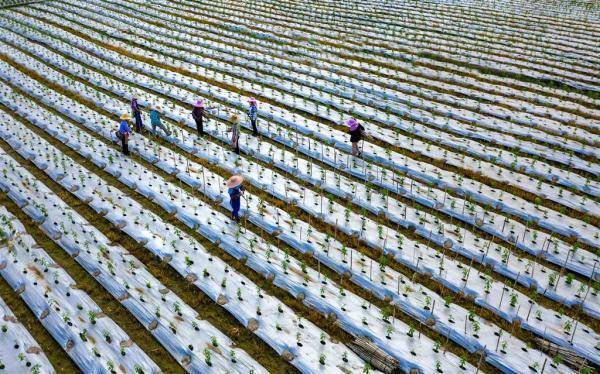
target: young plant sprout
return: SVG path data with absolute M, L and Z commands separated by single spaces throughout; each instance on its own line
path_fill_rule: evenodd
M 206 347 L 203 351 L 204 356 L 206 365 L 207 365 L 210 367 L 212 366 L 211 357 L 212 356 L 211 351 L 207 348 Z

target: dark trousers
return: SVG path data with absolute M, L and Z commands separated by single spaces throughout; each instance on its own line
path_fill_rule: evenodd
M 125 138 L 125 136 L 121 136 L 121 140 L 122 152 L 124 155 L 129 155 L 128 142 Z
M 201 118 L 197 119 L 195 121 L 198 134 L 199 135 L 204 135 L 203 124 L 203 119 Z
M 240 154 L 239 141 L 240 140 L 238 140 L 235 145 L 234 150 L 235 153 L 239 155 Z
M 232 216 L 234 220 L 239 221 L 240 219 L 239 215 L 239 211 L 241 207 L 241 200 L 239 197 L 235 199 L 231 199 L 230 201 L 232 209 Z
M 142 133 L 144 128 L 142 119 L 141 114 L 140 112 L 136 112 L 134 115 L 135 120 L 135 124 L 136 132 L 141 133 Z
M 251 120 L 251 123 L 253 131 L 253 135 L 256 136 L 258 135 L 257 122 L 257 120 Z

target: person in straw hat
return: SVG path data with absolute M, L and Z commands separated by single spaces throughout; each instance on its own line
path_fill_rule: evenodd
M 156 127 L 159 127 L 168 137 L 170 134 L 170 132 L 162 122 L 160 118 L 160 113 L 161 107 L 159 106 L 154 106 L 151 108 L 150 115 L 151 123 L 152 127 L 152 131 L 156 134 Z
M 252 127 L 253 131 L 253 136 L 257 136 L 258 135 L 257 122 L 258 111 L 257 110 L 257 100 L 253 97 L 249 99 L 249 103 L 250 105 L 247 114 L 251 122 Z
M 360 156 L 362 155 L 359 150 L 358 143 L 362 140 L 365 130 L 363 126 L 359 124 L 357 120 L 352 118 L 347 121 L 348 130 L 349 128 L 350 139 L 352 146 L 352 156 Z
M 131 118 L 128 114 L 123 114 L 120 118 L 121 121 L 117 132 L 117 136 L 121 141 L 122 153 L 125 155 L 129 155 L 128 144 L 129 137 L 131 132 L 128 122 Z
M 236 114 L 232 114 L 230 118 L 230 122 L 231 126 L 229 132 L 231 132 L 232 133 L 231 138 L 231 145 L 235 153 L 239 155 L 240 154 L 239 143 L 240 132 L 239 123 L 239 118 Z
M 141 114 L 141 110 L 138 104 L 137 99 L 136 97 L 132 98 L 131 103 L 132 116 L 135 120 L 135 126 L 136 132 L 141 133 L 142 133 L 144 128 Z
M 199 136 L 200 136 L 204 135 L 203 124 L 204 108 L 204 104 L 203 100 L 199 100 L 193 105 L 192 116 L 196 124 L 197 131 Z
M 228 193 L 230 197 L 230 202 L 232 210 L 232 219 L 238 222 L 240 221 L 239 212 L 241 205 L 241 198 L 245 190 L 243 184 L 244 179 L 241 175 L 237 174 L 229 178 L 226 183 L 226 187 L 228 188 Z

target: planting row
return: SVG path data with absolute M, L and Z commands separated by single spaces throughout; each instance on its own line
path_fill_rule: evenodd
M 381 319 L 379 309 L 373 306 L 366 309 L 361 308 L 366 303 L 330 280 L 325 280 L 321 287 L 312 287 L 307 282 L 317 282 L 322 276 L 316 271 L 308 268 L 300 262 L 288 265 L 274 265 L 279 263 L 286 264 L 287 254 L 273 251 L 268 244 L 249 232 L 240 233 L 219 213 L 214 212 L 214 216 L 202 217 L 193 213 L 202 202 L 182 191 L 176 196 L 177 187 L 161 181 L 159 176 L 151 174 L 139 164 L 135 170 L 130 170 L 130 175 L 120 175 L 119 179 L 130 185 L 142 176 L 147 180 L 160 179 L 155 183 L 136 183 L 135 187 L 147 197 L 149 190 L 156 190 L 152 193 L 159 204 L 167 209 L 176 208 L 186 218 L 181 220 L 192 226 L 219 227 L 223 229 L 234 230 L 220 245 L 239 258 L 242 254 L 248 257 L 247 263 L 258 266 L 262 273 L 271 273 L 276 275 L 274 282 L 296 295 L 302 292 L 305 304 L 318 308 L 325 314 L 335 313 L 342 327 L 356 334 L 368 336 L 390 354 L 397 358 L 403 366 L 411 368 L 415 365 L 433 368 L 437 363 L 417 353 L 421 348 L 434 346 L 433 342 L 423 336 L 419 339 L 406 338 L 400 331 L 411 331 L 408 326 L 392 318 L 387 322 Z M 440 353 L 440 365 L 455 365 L 464 366 L 461 360 Z M 391 349 L 391 344 L 400 339 L 415 340 L 401 345 L 408 350 Z M 229 240 L 240 240 L 240 234 L 247 238 L 243 249 L 239 248 L 241 244 L 233 245 L 229 244 Z M 216 241 L 216 233 L 207 232 L 201 227 L 199 232 Z M 169 170 L 170 165 L 155 158 L 155 165 Z M 115 166 L 111 166 L 109 157 L 105 156 L 104 167 L 109 170 L 114 170 Z M 206 170 L 205 174 L 208 181 L 220 178 L 210 174 Z M 156 148 L 146 147 L 143 152 L 156 152 Z M 201 166 L 190 163 L 189 168 L 200 170 Z M 171 196 L 171 203 L 160 198 Z M 342 313 L 346 310 L 354 310 L 354 313 Z M 396 325 L 394 329 L 389 329 L 389 324 Z M 411 348 L 416 355 L 408 354 Z M 168 151 L 164 150 L 160 153 L 168 155 Z M 100 158 L 103 152 L 97 153 Z M 122 207 L 131 210 L 127 205 Z M 217 218 L 218 222 L 210 221 Z M 205 194 L 211 194 L 209 189 Z M 200 183 L 196 178 L 195 183 Z M 202 220 L 207 220 L 201 225 Z M 132 149 L 138 148 L 132 145 Z
M 228 266 L 218 259 L 207 254 L 205 249 L 192 238 L 162 221 L 159 217 L 153 214 L 103 181 L 99 177 L 77 165 L 73 161 L 20 125 L 21 140 L 11 136 L 8 141 L 26 148 L 38 144 L 49 155 L 44 172 L 54 177 L 74 194 L 121 230 L 143 245 L 172 266 L 184 276 L 235 316 L 258 336 L 267 341 L 302 370 L 332 370 L 337 364 L 344 365 L 343 361 L 319 364 L 319 356 L 329 353 L 332 362 L 338 354 L 346 358 L 349 368 L 361 361 L 345 349 L 336 348 L 339 344 L 329 343 L 330 347 L 308 347 L 304 349 L 294 343 L 305 338 L 326 340 L 326 336 L 310 323 L 306 323 L 300 336 L 294 332 L 299 329 L 294 325 L 301 319 L 272 297 L 261 293 L 260 288 L 244 277 L 229 270 Z M 178 339 L 187 340 L 188 344 L 171 342 L 172 348 L 189 355 L 181 359 L 191 372 L 203 366 L 203 370 L 209 370 L 207 359 L 215 371 L 223 371 L 223 367 L 237 367 L 244 372 L 249 372 L 248 365 L 260 367 L 248 360 L 244 353 L 231 347 L 231 341 L 223 335 L 210 328 L 209 324 L 197 318 L 197 314 L 146 272 L 143 265 L 129 256 L 122 260 L 123 254 L 115 251 L 115 260 L 109 259 L 107 266 L 115 284 L 110 289 L 129 294 L 131 292 L 140 293 L 124 300 L 138 299 L 145 304 L 152 294 L 159 299 L 147 302 L 150 313 L 147 319 L 148 328 L 160 335 L 184 335 Z M 123 266 L 132 276 L 120 284 L 115 271 L 116 266 Z M 243 292 L 249 294 L 257 292 L 263 297 L 246 300 L 238 296 Z M 30 158 L 37 153 L 41 164 L 45 159 L 41 151 L 33 152 L 25 151 Z M 207 338 L 205 342 L 194 342 L 188 335 Z M 204 358 L 197 361 L 192 359 L 195 351 Z M 118 173 L 117 161 L 110 167 L 113 172 Z M 53 157 L 61 157 L 51 170 Z M 135 311 L 142 318 L 145 307 Z M 89 144 L 88 155 L 94 150 L 94 144 Z M 202 278 L 192 276 L 195 269 Z M 93 237 L 103 236 L 97 231 Z M 286 347 L 292 351 L 285 353 Z M 322 353 L 313 351 L 318 348 Z M 68 169 L 70 177 L 66 177 Z
M 509 228 L 511 232 L 510 235 L 503 235 L 506 239 L 510 236 L 514 236 L 517 231 L 514 229 L 519 230 L 519 227 L 522 231 L 526 230 L 524 226 L 518 227 L 520 226 L 514 227 L 514 223 L 510 222 L 507 224 L 506 222 L 502 223 L 502 217 L 496 220 L 501 222 L 496 222 L 495 219 L 496 217 L 492 216 L 489 220 L 498 227 L 495 231 L 499 233 L 502 229 L 502 232 L 504 232 L 505 228 Z M 522 239 L 520 240 L 524 242 L 529 241 L 531 242 L 530 246 L 533 246 L 540 241 L 543 241 L 542 249 L 547 244 L 549 245 L 550 243 L 546 241 L 548 240 L 547 235 L 543 239 L 540 237 L 538 237 L 538 233 L 534 232 L 530 238 L 529 235 L 526 239 L 524 235 Z M 276 166 L 277 165 L 281 165 L 286 163 L 281 162 L 283 163 L 277 162 L 281 159 L 286 159 L 288 164 L 288 166 L 284 167 L 284 170 L 288 170 L 291 168 L 293 171 L 294 165 L 297 161 L 291 164 L 289 163 L 293 161 L 294 157 L 290 160 L 289 157 L 278 157 L 274 153 L 279 151 L 276 148 L 274 152 L 268 152 L 273 156 L 272 159 Z M 178 109 L 177 113 L 173 118 L 178 119 L 176 120 L 186 119 L 187 115 L 185 115 L 185 109 L 174 107 L 174 109 Z M 562 245 L 559 246 L 559 242 L 558 242 L 554 239 L 550 238 L 550 241 L 553 241 L 555 247 L 552 253 L 556 254 L 560 253 L 560 251 L 562 247 Z M 175 89 L 165 87 L 158 91 L 163 91 L 166 93 L 174 94 L 180 92 Z M 568 258 L 564 258 L 559 261 L 556 262 L 563 265 L 567 259 L 567 267 L 571 267 L 572 262 L 574 261 L 568 262 Z M 472 212 L 466 215 L 470 217 L 468 217 L 467 222 L 473 223 L 474 219 L 475 218 L 471 218 L 475 215 Z M 378 194 L 374 194 L 376 198 L 374 201 L 376 202 L 378 201 L 382 201 L 384 200 L 388 202 L 389 198 L 382 199 L 380 195 L 378 199 Z M 126 87 L 122 89 L 118 89 L 117 92 L 121 94 L 126 95 L 125 91 L 128 89 Z M 113 66 L 111 66 L 110 70 L 108 70 L 113 72 L 113 74 L 117 74 L 119 71 Z M 115 87 L 115 84 L 119 84 L 111 81 L 110 85 L 106 86 L 107 88 L 112 89 L 114 89 L 110 87 Z M 450 204 L 448 204 L 452 207 L 452 211 L 453 211 L 456 205 L 456 203 L 451 202 L 449 198 Z M 307 154 L 312 154 L 316 153 L 311 149 L 310 143 L 307 151 L 311 152 Z M 177 97 L 181 98 L 186 99 L 185 93 L 177 95 Z M 329 180 L 334 177 L 337 177 L 334 175 L 329 175 L 327 178 L 323 178 L 325 183 L 325 179 Z M 422 189 L 420 185 L 415 185 L 415 190 L 419 191 Z M 337 191 L 339 192 L 335 194 L 338 194 L 343 191 L 338 188 L 334 188 L 333 191 Z M 565 247 L 566 251 L 562 253 L 568 253 L 571 249 L 570 250 L 568 246 Z M 147 85 L 151 84 L 152 87 L 156 87 L 156 84 L 152 84 L 154 82 L 150 81 Z M 72 69 L 72 68 L 69 70 L 76 72 L 80 71 L 82 69 Z M 370 206 L 371 210 L 374 209 L 378 209 L 373 207 L 378 205 L 374 204 Z M 320 170 L 320 173 L 323 174 L 323 170 L 317 166 L 317 170 Z M 474 208 L 470 205 L 468 205 L 469 210 L 474 210 Z M 426 204 L 426 206 L 429 199 L 428 198 L 424 196 Z M 477 215 L 482 214 L 480 215 L 484 215 L 484 212 L 476 212 Z M 517 273 L 516 271 L 512 273 L 513 277 L 516 277 Z M 123 74 L 119 74 L 120 76 L 127 77 L 127 73 Z M 84 57 L 82 54 L 78 54 L 79 59 Z M 398 188 L 398 183 L 396 182 L 394 188 L 393 186 L 394 189 Z M 369 196 L 368 192 L 366 198 L 368 205 Z M 331 191 L 331 190 L 326 183 L 325 188 Z M 167 112 L 167 116 L 171 114 L 169 113 L 171 109 L 170 108 Z M 401 211 L 402 207 L 400 207 L 396 214 Z M 519 247 L 520 247 L 524 244 L 522 243 L 518 243 Z M 547 253 L 548 246 L 546 249 L 546 251 L 542 250 L 542 252 Z M 361 170 L 360 172 L 362 173 L 362 168 L 357 168 L 355 169 Z M 221 138 L 224 138 L 224 134 L 221 133 Z M 131 72 L 128 73 L 130 78 L 131 80 Z M 356 192 L 356 187 L 353 187 L 354 192 Z M 486 213 L 485 216 L 489 216 L 489 213 Z M 93 80 L 98 80 L 98 78 L 93 78 Z M 326 150 L 325 154 L 327 154 L 329 150 Z M 463 205 L 463 212 L 461 213 L 464 213 L 464 206 L 466 205 Z M 324 157 L 321 153 L 320 158 Z M 435 206 L 435 203 L 429 205 L 434 206 Z M 406 191 L 407 196 L 408 195 L 408 191 Z M 87 80 L 90 77 L 86 77 Z M 277 132 L 281 133 L 281 130 Z M 289 153 L 288 151 L 288 155 L 292 155 Z M 412 188 L 412 182 L 411 184 L 411 190 Z M 516 239 L 512 239 L 513 242 Z M 526 279 L 526 277 L 525 277 L 521 279 Z M 335 152 L 334 154 L 334 159 L 335 157 Z M 360 190 L 359 188 L 359 192 L 363 190 Z M 393 206 L 395 204 L 390 204 Z M 459 207 L 458 211 L 459 209 L 460 211 L 460 205 Z M 590 266 L 590 271 L 592 270 Z M 51 59 L 48 61 L 51 62 Z M 108 78 L 104 78 L 102 79 L 106 79 Z M 327 176 L 326 172 L 325 175 Z M 342 194 L 345 195 L 345 193 Z M 460 199 L 459 202 L 460 204 Z M 508 260 L 511 258 L 507 259 Z M 550 282 L 553 283 L 555 282 Z M 393 203 L 393 199 L 392 202 Z
M 401 97 L 387 90 L 383 91 L 372 89 L 365 93 L 356 91 L 364 86 L 365 75 L 359 75 L 350 82 L 351 88 L 330 71 L 328 76 L 324 74 L 325 70 L 317 70 L 312 74 L 311 70 L 289 65 L 289 61 L 273 56 L 267 57 L 272 49 L 265 47 L 256 52 L 249 53 L 239 49 L 232 50 L 230 39 L 225 39 L 223 43 L 207 42 L 194 36 L 205 36 L 196 32 L 193 28 L 181 26 L 176 30 L 164 31 L 151 24 L 142 24 L 139 19 L 144 19 L 150 22 L 164 18 L 160 12 L 151 12 L 151 16 L 143 16 L 149 9 L 136 9 L 138 21 L 134 24 L 141 29 L 147 28 L 149 32 L 144 35 L 161 33 L 169 37 L 162 40 L 172 44 L 169 40 L 174 38 L 192 42 L 198 48 L 208 47 L 211 57 L 226 61 L 235 61 L 235 65 L 250 64 L 254 68 L 290 81 L 285 84 L 276 84 L 277 87 L 295 95 L 302 95 L 313 101 L 318 101 L 325 105 L 334 106 L 336 113 L 327 112 L 328 117 L 339 123 L 342 119 L 341 112 L 345 113 L 350 107 L 354 116 L 360 116 L 365 120 L 382 119 L 387 127 L 398 128 L 433 142 L 440 143 L 462 152 L 466 151 L 477 158 L 497 163 L 562 185 L 596 195 L 596 183 L 577 175 L 570 176 L 568 172 L 550 166 L 543 162 L 504 153 L 500 150 L 457 137 L 449 142 L 437 128 L 454 131 L 459 135 L 473 136 L 477 139 L 496 142 L 500 141 L 503 145 L 525 150 L 531 154 L 537 148 L 535 144 L 527 142 L 518 142 L 513 139 L 499 140 L 496 132 L 488 136 L 478 132 L 470 131 L 457 120 L 466 120 L 473 115 L 465 111 L 457 111 L 451 106 L 432 103 L 407 95 L 405 91 Z M 365 122 L 371 133 L 381 141 L 389 141 L 390 137 L 395 137 L 394 144 L 407 144 L 411 141 L 411 148 L 436 159 L 440 159 L 444 153 L 444 149 L 417 141 L 390 131 L 375 124 Z M 537 154 L 558 162 L 595 173 L 590 162 L 565 157 L 563 153 L 546 148 L 538 149 Z M 119 13 L 108 13 L 101 8 L 95 10 L 106 14 L 111 19 L 119 18 L 122 24 L 133 23 L 126 8 L 109 6 L 109 10 L 116 9 Z M 165 18 L 169 25 L 176 23 L 193 24 L 189 21 L 171 18 Z M 430 117 L 430 113 L 416 108 L 422 108 L 452 118 Z M 468 169 L 472 163 L 469 158 L 456 165 Z M 414 120 L 409 123 L 401 122 L 397 115 L 407 116 Z M 485 162 L 477 168 L 486 175 L 489 163 Z M 489 125 L 494 131 L 503 126 L 498 121 Z M 504 119 L 510 114 L 495 111 L 495 115 Z M 82 12 L 81 7 L 64 9 L 74 12 Z M 528 125 L 535 122 L 535 118 L 527 120 L 517 118 L 520 122 L 529 121 Z M 557 124 L 548 123 L 548 128 L 556 131 Z M 450 104 L 454 105 L 463 99 L 451 99 Z M 321 97 L 325 92 L 329 93 L 329 98 Z M 304 74 L 310 74 L 311 81 L 305 78 Z M 372 106 L 376 106 L 380 110 L 373 112 Z M 496 179 L 496 171 L 489 176 Z M 204 66 L 215 65 L 208 62 Z M 538 168 L 549 172 L 539 172 Z M 457 162 L 450 158 L 449 163 Z M 220 52 L 226 53 L 221 58 Z M 327 63 L 319 68 L 326 68 Z M 493 114 L 495 109 L 488 109 Z M 399 103 L 411 106 L 409 108 Z M 179 43 L 178 48 L 184 47 Z M 203 48 L 203 55 L 207 54 Z M 313 87 L 312 91 L 306 88 Z M 427 127 L 433 125 L 434 129 Z
M 8 372 L 28 372 L 40 374 L 43 373 L 54 373 L 55 371 L 42 350 L 28 331 L 14 316 L 12 311 L 0 297 L 0 311 L 2 319 L 0 338 L 0 370 Z M 15 251 L 13 242 L 22 240 L 19 236 L 24 233 L 18 223 L 13 221 L 13 217 L 8 213 L 4 207 L 0 207 L 0 227 L 2 231 L 3 244 L 2 253 L 7 252 L 12 253 Z
M 281 215 L 284 215 L 283 219 L 283 223 L 289 220 L 285 218 L 285 213 L 278 212 L 278 214 L 272 214 L 279 216 L 276 218 L 264 218 L 265 215 L 264 212 L 261 215 L 264 217 L 258 217 L 257 220 L 261 220 L 264 221 L 266 220 L 272 222 L 270 223 L 271 227 L 277 225 L 277 229 L 279 230 L 283 229 L 285 233 L 287 227 L 289 227 L 289 225 L 284 224 L 286 223 L 281 224 L 278 222 L 281 222 Z M 205 183 L 205 187 L 202 188 L 203 192 L 208 193 L 210 195 L 217 195 L 217 197 L 219 193 L 218 188 L 216 191 L 215 189 L 211 187 L 208 192 L 206 190 L 206 185 Z M 337 245 L 333 239 L 329 239 L 335 244 L 333 244 L 333 248 L 337 247 L 340 252 L 339 253 L 343 253 L 344 249 L 340 247 L 339 242 Z M 425 298 L 425 307 L 428 308 L 427 304 L 431 305 L 432 299 L 431 295 Z M 202 177 L 210 179 L 211 175 L 211 173 L 209 172 L 205 172 L 203 169 L 202 173 Z M 251 210 L 255 211 L 261 211 L 260 205 L 260 201 L 258 206 L 251 204 L 254 209 Z M 312 239 L 318 241 L 319 241 L 319 236 L 314 235 L 316 236 L 312 236 L 308 239 L 310 243 Z M 212 155 L 213 158 L 215 154 L 221 154 L 225 152 L 222 150 L 217 150 L 217 152 L 212 151 L 213 157 Z M 165 155 L 167 160 L 170 159 L 169 152 L 167 151 L 163 151 L 162 154 Z M 187 167 L 185 168 L 193 170 L 196 168 L 194 166 L 190 166 L 189 162 L 185 161 L 187 163 Z M 176 196 L 177 191 L 175 190 L 167 194 L 172 196 Z M 306 225 L 304 228 L 305 229 L 307 234 L 305 235 L 313 235 L 310 231 L 310 229 L 306 229 Z M 73 111 L 73 109 L 78 106 L 76 104 L 72 104 L 67 106 L 72 109 Z M 298 227 L 294 227 L 294 224 L 292 223 L 291 231 L 293 234 L 294 230 L 294 229 L 298 230 Z M 325 264 L 325 256 L 326 256 L 322 251 L 321 254 L 321 258 L 324 262 Z M 302 231 L 303 227 L 301 225 L 300 227 L 300 242 L 302 239 Z M 396 277 L 393 276 L 394 272 L 392 270 L 392 276 L 388 278 L 392 280 Z M 114 107 L 114 104 L 107 104 L 104 106 L 110 107 Z M 383 270 L 380 274 L 385 274 L 385 266 Z M 392 283 L 392 287 L 387 287 L 392 289 L 392 291 L 395 287 Z M 189 141 L 189 136 L 185 137 L 181 138 L 183 139 L 188 139 Z M 363 274 L 365 272 L 364 267 L 364 265 L 362 265 L 363 271 L 362 269 Z M 78 90 L 83 93 L 83 91 L 82 87 Z M 393 290 L 392 292 L 388 291 L 387 293 L 389 294 L 393 294 Z M 452 317 L 450 317 L 450 321 L 454 322 Z M 97 122 L 100 122 L 104 120 L 98 119 Z M 161 152 L 158 152 L 159 158 L 160 160 L 160 156 Z M 205 153 L 207 151 L 206 146 L 204 149 Z M 344 254 L 344 260 L 342 261 L 346 261 L 345 258 L 346 254 Z M 341 258 L 338 253 L 337 256 L 335 257 Z M 148 158 L 150 157 L 146 156 L 143 158 L 150 159 Z M 43 96 L 48 97 L 48 93 Z M 330 260 L 326 262 L 332 262 L 332 259 L 330 259 Z M 401 278 L 397 278 L 399 283 Z M 364 280 L 362 281 L 368 283 L 368 281 Z M 270 212 L 269 211 L 266 215 L 268 216 Z M 328 247 L 323 249 L 327 249 L 330 247 L 328 245 Z M 387 282 L 383 281 L 384 285 Z M 183 140 L 177 139 L 181 142 Z M 260 176 L 263 173 L 259 173 Z M 212 176 L 212 179 L 214 179 L 214 176 Z M 187 199 L 183 199 L 184 202 Z M 323 238 L 322 236 L 320 239 L 322 240 Z M 410 286 L 406 286 L 409 288 L 410 290 Z M 249 218 L 252 220 L 253 217 Z M 326 253 L 328 252 L 325 250 L 325 254 Z M 212 189 L 214 191 L 209 191 Z M 363 261 L 364 263 L 364 259 L 363 257 Z M 352 269 L 352 265 L 350 268 Z M 382 294 L 383 298 L 384 294 Z M 386 278 L 381 277 L 384 279 Z M 452 279 L 453 277 L 449 278 Z M 175 211 L 175 209 L 172 210 Z M 306 245 L 303 246 L 306 247 Z M 500 303 L 502 303 L 501 300 Z M 380 293 L 381 295 L 381 290 Z
M 4 279 L 27 304 L 40 322 L 68 354 L 82 371 L 89 372 L 111 371 L 116 372 L 141 372 L 151 373 L 160 371 L 156 365 L 119 327 L 113 320 L 105 316 L 103 312 L 85 292 L 78 289 L 75 282 L 24 230 L 20 223 L 13 221 L 10 226 L 14 228 L 19 235 L 13 239 L 11 250 L 3 251 L 0 260 L 2 267 L 0 274 Z M 51 205 L 57 201 L 46 195 L 46 201 L 36 203 L 33 197 L 26 192 L 27 188 L 36 188 L 37 184 L 32 176 L 22 170 L 14 160 L 3 152 L 0 159 L 2 167 L 2 190 L 29 215 L 40 223 L 46 219 L 39 209 L 48 209 L 58 215 L 63 214 Z M 61 225 L 47 221 L 45 227 L 52 230 L 56 236 L 60 236 Z M 92 257 L 88 261 L 92 267 L 96 259 Z

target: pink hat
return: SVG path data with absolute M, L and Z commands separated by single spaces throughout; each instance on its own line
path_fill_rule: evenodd
M 204 108 L 202 107 L 204 107 L 204 103 L 203 100 L 198 100 L 194 105 L 196 107 Z
M 358 128 L 359 124 L 357 120 L 353 118 L 352 118 L 347 121 L 347 125 L 351 131 L 356 130 L 354 129 Z
M 253 97 L 252 96 L 249 100 L 250 103 L 255 104 L 257 103 L 257 100 Z

